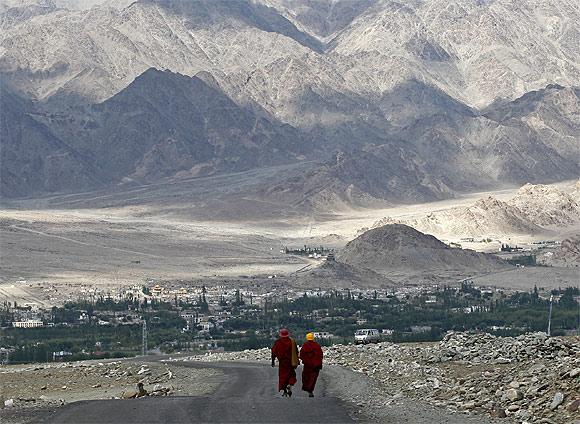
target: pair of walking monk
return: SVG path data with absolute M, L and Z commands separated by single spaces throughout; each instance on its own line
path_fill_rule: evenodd
M 283 392 L 283 396 L 292 396 L 292 387 L 297 381 L 295 371 L 299 364 L 299 358 L 303 364 L 302 381 L 302 390 L 308 392 L 310 397 L 314 397 L 314 390 L 319 373 L 322 368 L 323 353 L 319 344 L 315 342 L 313 333 L 308 333 L 306 337 L 306 341 L 299 351 L 296 342 L 291 338 L 288 329 L 280 329 L 279 336 L 272 348 L 272 367 L 275 367 L 275 360 L 278 359 L 279 365 L 279 375 L 278 390 Z

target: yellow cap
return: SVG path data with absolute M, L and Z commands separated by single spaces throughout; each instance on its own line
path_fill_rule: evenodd
M 310 333 L 307 333 L 306 338 L 307 340 L 312 341 L 314 340 L 314 335 L 311 331 Z

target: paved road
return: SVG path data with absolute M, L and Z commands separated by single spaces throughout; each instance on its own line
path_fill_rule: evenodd
M 323 380 L 319 381 L 314 398 L 309 398 L 296 386 L 295 394 L 291 399 L 283 398 L 276 392 L 277 370 L 267 366 L 231 363 L 183 365 L 195 367 L 217 367 L 224 372 L 223 381 L 215 393 L 209 396 L 193 397 L 144 398 L 132 400 L 111 400 L 85 401 L 68 404 L 38 422 L 45 424 L 65 424 L 114 423 L 125 424 L 140 423 L 270 423 L 353 423 L 347 412 L 345 405 L 338 399 L 327 393 Z M 298 376 L 300 382 L 300 367 Z

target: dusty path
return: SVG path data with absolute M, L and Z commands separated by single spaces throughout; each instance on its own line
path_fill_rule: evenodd
M 71 243 L 85 246 L 94 247 L 105 249 L 113 250 L 121 252 L 145 256 L 153 258 L 162 258 L 159 256 L 143 252 L 125 249 L 115 247 L 84 242 L 67 237 L 47 233 L 40 231 L 30 229 L 15 225 L 11 225 L 11 228 L 16 229 L 14 230 L 30 233 L 41 236 L 50 238 L 54 238 L 66 241 Z

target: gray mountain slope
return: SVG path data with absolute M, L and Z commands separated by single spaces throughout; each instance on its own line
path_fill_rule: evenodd
M 96 84 L 107 88 L 98 93 L 89 85 L 74 88 L 82 95 L 100 100 L 117 92 L 148 67 L 166 68 L 189 75 L 206 70 L 223 77 L 238 73 L 247 76 L 282 58 L 307 57 L 315 69 L 302 74 L 306 85 L 329 68 L 334 71 L 329 83 L 336 91 L 378 96 L 411 78 L 424 81 L 471 105 L 486 105 L 499 98 L 512 99 L 553 82 L 566 86 L 577 85 L 580 77 L 577 25 L 580 13 L 573 0 L 557 1 L 535 0 L 516 4 L 508 0 L 485 2 L 456 0 L 442 4 L 437 0 L 401 4 L 393 1 L 360 2 L 351 12 L 347 1 L 315 4 L 287 1 L 163 1 L 141 0 L 120 10 L 103 7 L 86 10 L 56 10 L 11 26 L 0 37 L 4 50 L 1 56 L 0 68 L 16 79 L 14 72 L 17 68 L 44 73 L 32 81 L 19 81 L 19 87 L 43 98 L 53 93 L 84 70 L 98 68 L 105 72 Z M 344 16 L 344 21 L 329 30 L 300 30 L 292 22 L 305 28 L 323 27 L 329 16 Z M 325 50 L 315 35 L 334 31 L 335 37 Z M 67 64 L 66 77 L 59 78 L 52 71 L 59 64 Z M 272 80 L 268 98 L 274 100 L 279 81 Z M 36 41 L 45 36 L 46 46 L 38 50 Z M 312 22 L 307 25 L 299 24 L 304 13 Z
M 217 170 L 230 172 L 243 170 L 265 164 L 274 165 L 291 161 L 301 150 L 300 138 L 292 128 L 271 122 L 239 107 L 219 90 L 209 86 L 200 79 L 150 69 L 138 78 L 129 88 L 94 108 L 95 128 L 86 136 L 92 143 L 88 148 L 105 163 L 111 164 L 113 177 L 119 178 L 126 176 L 154 180 L 161 177 L 172 176 L 181 171 L 191 175 L 211 174 Z
M 1 3 L 0 75 L 25 97 L 40 100 L 35 119 L 73 149 L 97 164 L 110 164 L 96 178 L 111 185 L 126 178 L 141 181 L 233 171 L 306 159 L 319 161 L 304 175 L 291 176 L 284 187 L 277 183 L 263 188 L 264 195 L 307 207 L 439 199 L 460 191 L 478 190 L 528 182 L 548 182 L 577 177 L 579 170 L 578 90 L 569 86 L 579 86 L 577 27 L 579 12 L 573 1 L 483 2 L 456 0 L 443 4 L 434 0 L 403 4 L 389 0 L 371 1 L 296 2 L 292 0 L 228 1 L 143 0 L 110 8 L 99 0 L 79 3 L 78 10 L 66 10 L 67 1 L 7 0 Z M 164 113 L 169 96 L 137 94 L 133 81 L 151 67 L 193 76 L 202 71 L 210 87 L 217 87 L 233 102 L 201 111 L 191 90 L 176 90 L 176 108 Z M 216 142 L 186 111 L 191 105 L 220 131 Z M 74 181 L 49 185 L 54 190 L 78 190 Z M 31 188 L 19 193 L 17 178 L 10 181 L 12 195 L 25 195 Z M 220 113 L 225 113 L 227 131 L 220 127 Z M 122 108 L 136 108 L 137 114 L 119 113 Z M 224 112 L 238 108 L 243 117 Z M 34 191 L 47 190 L 41 183 Z
M 97 187 L 102 184 L 95 175 L 95 170 L 90 163 L 90 158 L 86 157 L 54 135 L 50 128 L 35 119 L 36 114 L 33 105 L 19 97 L 3 84 L 0 84 L 0 195 L 4 197 L 13 197 L 55 191 L 68 186 L 73 183 L 76 190 L 90 189 Z
M 218 171 L 235 172 L 266 164 L 273 165 L 296 161 L 296 156 L 303 153 L 300 135 L 292 128 L 257 116 L 235 104 L 217 88 L 208 85 L 200 79 L 151 69 L 139 77 L 127 88 L 109 100 L 73 114 L 38 113 L 34 120 L 8 96 L 1 96 L 7 107 L 2 107 L 3 131 L 9 131 L 2 141 L 4 155 L 3 162 L 12 164 L 15 169 L 22 168 L 34 154 L 50 156 L 48 148 L 65 149 L 68 143 L 78 154 L 64 156 L 70 159 L 62 164 L 62 170 L 54 163 L 54 171 L 64 173 L 83 167 L 88 161 L 94 178 L 101 186 L 130 180 L 153 181 L 166 177 L 208 175 Z M 84 179 L 73 178 L 54 181 L 47 186 L 24 177 L 3 179 L 5 195 L 22 195 L 37 190 L 78 190 L 87 186 Z M 33 142 L 40 143 L 46 138 L 45 150 L 34 147 Z M 20 155 L 7 156 L 17 147 Z
M 355 19 L 372 6 L 378 3 L 374 0 L 360 0 L 356 1 L 348 0 L 262 0 L 263 3 L 275 9 L 292 22 L 299 28 L 323 40 L 332 39 L 337 33 L 345 28 Z
M 510 184 L 553 181 L 574 178 L 579 172 L 580 143 L 577 111 L 580 105 L 576 89 L 552 87 L 538 92 L 533 96 L 502 104 L 497 111 L 490 107 L 482 114 L 451 98 L 441 91 L 412 80 L 384 96 L 380 105 L 391 125 L 380 131 L 368 131 L 362 138 L 367 141 L 373 140 L 373 144 L 355 146 L 356 134 L 362 127 L 351 126 L 350 131 L 338 132 L 326 127 L 320 133 L 333 134 L 333 141 L 351 139 L 350 150 L 341 150 L 340 154 L 308 172 L 289 178 L 286 182 L 267 188 L 266 195 L 281 200 L 285 198 L 294 204 L 306 205 L 315 209 L 341 208 L 350 205 L 368 206 L 381 204 L 381 200 L 409 203 L 427 199 L 432 200 L 450 197 L 456 192 L 485 189 Z M 332 146 L 339 149 L 347 143 Z M 370 134 L 381 134 L 373 139 Z

